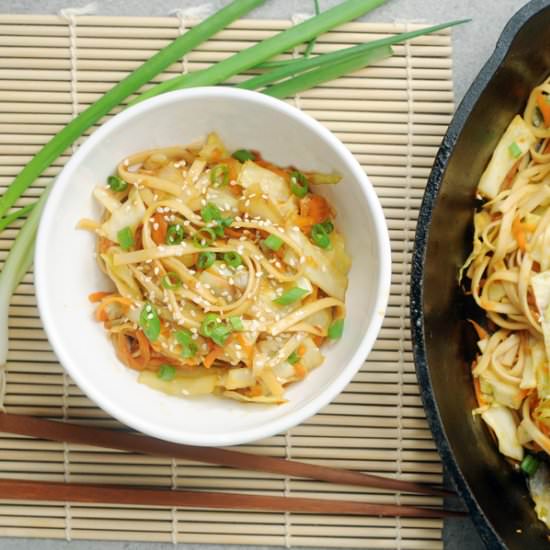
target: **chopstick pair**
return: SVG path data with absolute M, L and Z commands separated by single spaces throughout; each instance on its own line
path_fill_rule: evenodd
M 285 476 L 308 478 L 333 483 L 376 488 L 401 492 L 440 496 L 454 494 L 444 489 L 341 469 L 315 465 L 285 459 L 255 455 L 238 451 L 218 448 L 180 445 L 137 434 L 42 419 L 29 416 L 0 413 L 0 431 L 55 441 L 116 449 L 162 457 L 183 459 L 226 466 L 239 469 L 279 474 Z M 409 506 L 374 504 L 352 501 L 233 494 L 229 493 L 178 491 L 159 489 L 138 489 L 125 486 L 72 484 L 24 481 L 0 479 L 0 498 L 155 505 L 186 507 L 195 507 L 348 514 L 423 517 L 439 518 L 449 516 L 464 515 L 459 512 Z

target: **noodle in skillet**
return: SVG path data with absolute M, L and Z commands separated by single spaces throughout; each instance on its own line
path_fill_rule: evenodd
M 546 463 L 550 453 L 550 160 L 550 78 L 532 91 L 523 115 L 516 115 L 501 138 L 486 169 L 481 177 L 477 190 L 484 203 L 474 216 L 474 237 L 473 250 L 462 270 L 470 280 L 472 296 L 486 315 L 485 328 L 473 322 L 479 337 L 479 353 L 472 366 L 474 386 L 478 405 L 477 411 L 494 433 L 500 452 L 513 461 L 529 476 L 529 485 L 539 518 L 550 527 L 550 476 Z

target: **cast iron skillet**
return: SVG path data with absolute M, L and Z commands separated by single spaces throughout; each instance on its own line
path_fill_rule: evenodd
M 457 285 L 457 274 L 471 247 L 471 225 L 475 202 L 474 191 L 480 176 L 498 140 L 514 115 L 523 110 L 530 90 L 550 73 L 550 0 L 533 0 L 517 13 L 506 26 L 492 55 L 470 88 L 455 115 L 439 150 L 426 189 L 417 226 L 411 280 L 411 320 L 414 358 L 426 413 L 442 458 L 470 512 L 484 542 L 491 548 L 530 549 L 550 547 L 543 524 L 537 520 L 522 476 L 514 471 L 498 452 L 481 419 L 472 417 L 471 410 L 475 407 L 469 364 L 474 352 L 475 339 L 465 320 L 474 313 Z

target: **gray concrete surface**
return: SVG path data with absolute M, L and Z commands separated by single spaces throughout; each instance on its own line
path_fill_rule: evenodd
M 436 23 L 459 18 L 472 18 L 471 22 L 455 30 L 453 34 L 453 54 L 455 99 L 458 103 L 484 62 L 488 58 L 503 27 L 510 17 L 525 4 L 527 0 L 389 0 L 386 4 L 364 18 L 373 21 L 400 21 L 409 20 L 419 22 Z M 226 0 L 96 0 L 96 13 L 103 15 L 168 15 L 172 10 L 202 4 L 210 4 L 215 8 L 227 4 Z M 58 541 L 17 539 L 0 539 L 0 550 L 168 550 L 174 547 L 167 544 L 133 543 L 127 542 L 113 543 L 82 541 L 66 543 Z M 445 550 L 482 550 L 483 546 L 470 520 L 446 520 L 444 535 Z M 78 7 L 88 4 L 90 0 L 0 0 L 0 13 L 38 13 L 53 14 L 66 7 Z M 271 18 L 288 18 L 295 13 L 309 13 L 313 11 L 312 0 L 267 0 L 265 5 L 251 13 L 250 17 Z M 235 550 L 239 547 L 212 545 L 180 545 L 182 550 Z M 322 11 L 337 4 L 342 0 L 319 0 Z M 253 550 L 263 550 L 264 547 L 257 547 Z

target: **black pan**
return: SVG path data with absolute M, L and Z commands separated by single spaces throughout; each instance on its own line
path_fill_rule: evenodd
M 537 519 L 523 477 L 515 472 L 498 452 L 491 437 L 479 417 L 474 418 L 470 412 L 475 406 L 469 364 L 474 353 L 475 340 L 465 319 L 475 313 L 457 286 L 457 274 L 471 247 L 473 213 L 475 206 L 475 187 L 501 135 L 515 114 L 523 110 L 531 89 L 550 73 L 550 0 L 533 0 L 517 13 L 506 26 L 491 57 L 475 80 L 458 109 L 439 150 L 426 189 L 417 226 L 411 284 L 411 319 L 414 357 L 426 413 L 441 456 L 485 543 L 489 548 L 534 549 L 550 547 L 546 529 Z

